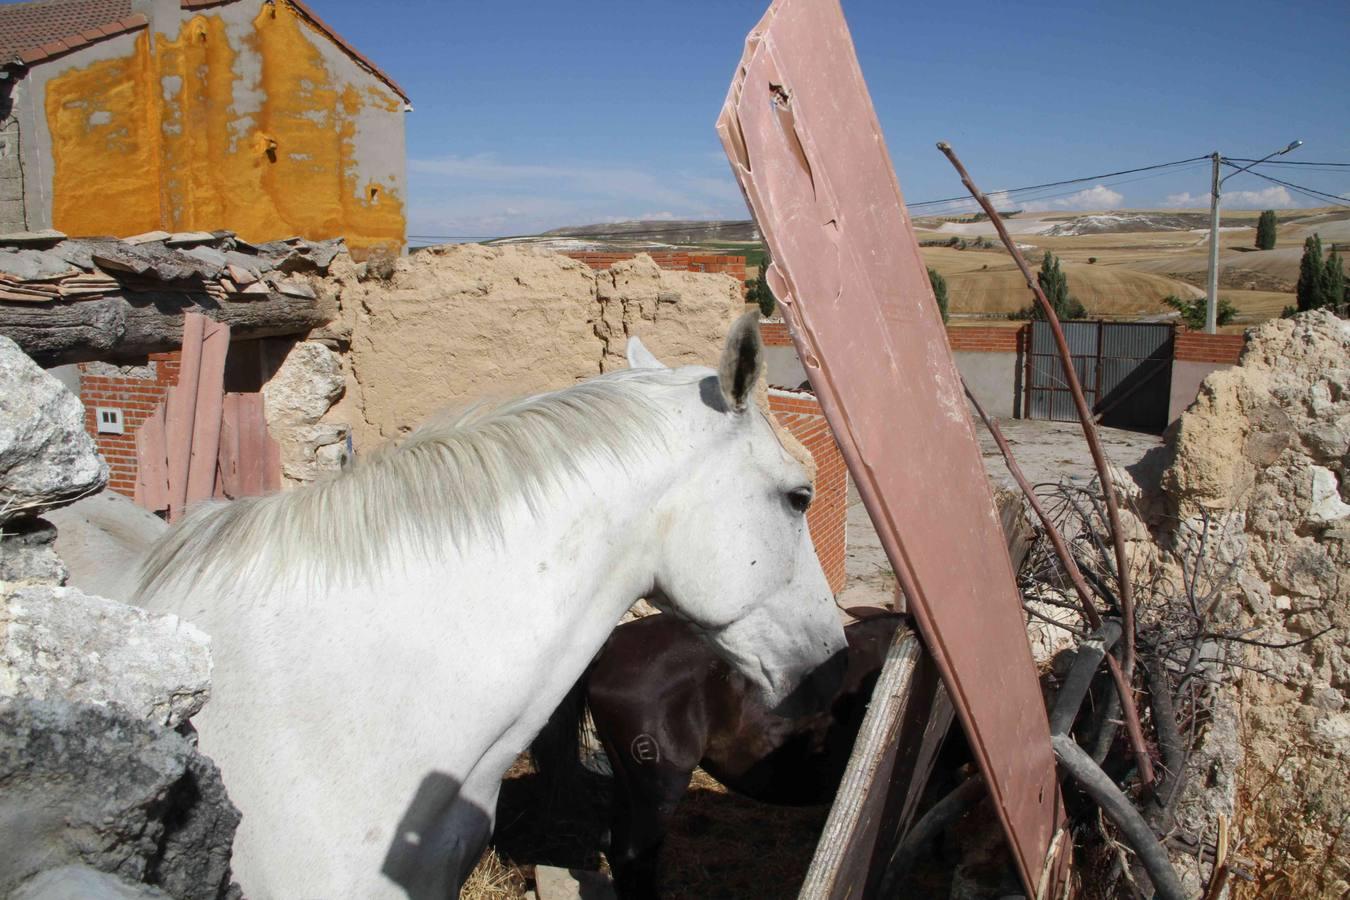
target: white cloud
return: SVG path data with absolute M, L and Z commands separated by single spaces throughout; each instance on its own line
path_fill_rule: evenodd
M 1225 208 L 1235 209 L 1295 208 L 1300 205 L 1283 186 L 1273 186 L 1257 191 L 1238 191 L 1221 194 L 1221 203 Z
M 987 195 L 993 206 L 1000 211 L 1020 210 L 1026 212 L 1044 212 L 1060 210 L 1100 210 L 1120 208 L 1125 198 L 1122 194 L 1100 184 L 1065 197 L 1040 201 L 1020 201 L 1005 190 L 996 190 Z M 920 215 L 953 215 L 978 211 L 979 207 L 973 199 L 953 201 L 935 208 L 927 208 L 916 213 Z
M 1029 212 L 1043 212 L 1057 210 L 1103 210 L 1120 208 L 1125 200 L 1124 195 L 1103 185 L 1099 184 L 1090 188 L 1084 189 L 1068 196 L 1046 201 L 1033 201 L 1022 204 L 1021 208 Z
M 1181 192 L 1168 195 L 1161 205 L 1165 208 L 1192 208 L 1207 207 L 1210 202 L 1210 195 L 1207 193 L 1203 195 L 1194 195 L 1189 192 Z
M 1255 191 L 1232 191 L 1221 194 L 1222 207 L 1226 209 L 1281 209 L 1298 208 L 1302 205 L 1282 186 L 1274 186 Z M 1168 195 L 1162 206 L 1169 208 L 1209 208 L 1211 201 L 1211 193 L 1195 194 L 1183 192 Z

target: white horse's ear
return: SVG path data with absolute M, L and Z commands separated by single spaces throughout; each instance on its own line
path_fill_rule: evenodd
M 628 365 L 630 369 L 638 369 L 649 368 L 664 369 L 668 367 L 653 355 L 636 335 L 629 338 L 626 350 Z
M 751 311 L 739 318 L 733 325 L 728 335 L 719 366 L 719 384 L 723 398 L 728 408 L 736 413 L 744 411 L 762 373 L 764 367 L 762 345 L 759 327 L 759 312 Z

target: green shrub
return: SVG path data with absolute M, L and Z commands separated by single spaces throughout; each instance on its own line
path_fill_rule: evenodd
M 1172 294 L 1163 298 L 1163 303 L 1179 312 L 1183 321 L 1190 330 L 1201 331 L 1205 326 L 1207 301 L 1205 297 L 1201 297 L 1184 300 Z M 1230 323 L 1236 318 L 1237 310 L 1227 299 L 1219 298 L 1216 310 L 1216 325 L 1225 325 Z
M 771 317 L 776 310 L 777 302 L 767 282 L 766 273 L 770 260 L 766 254 L 759 268 L 757 278 L 746 282 L 746 302 L 758 305 L 763 317 Z

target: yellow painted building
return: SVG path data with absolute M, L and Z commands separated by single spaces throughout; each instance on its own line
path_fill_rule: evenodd
M 405 167 L 404 116 L 412 107 L 398 84 L 343 40 L 300 0 L 40 0 L 0 6 L 0 62 L 5 76 L 0 97 L 0 232 L 54 228 L 73 236 L 130 235 L 144 232 L 229 229 L 252 243 L 299 235 L 313 240 L 343 236 L 355 253 L 401 251 L 405 237 Z

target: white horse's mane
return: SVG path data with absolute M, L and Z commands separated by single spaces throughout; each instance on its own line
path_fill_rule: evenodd
M 161 590 L 203 590 L 218 594 L 267 589 L 286 573 L 304 579 L 301 583 L 324 585 L 347 583 L 397 555 L 410 560 L 442 557 L 451 545 L 462 550 L 472 541 L 500 536 L 502 508 L 520 499 L 534 512 L 563 485 L 579 478 L 587 462 L 601 458 L 621 467 L 637 452 L 662 443 L 669 426 L 650 387 L 677 386 L 708 375 L 705 371 L 643 369 L 616 372 L 558 391 L 490 407 L 478 406 L 460 414 L 435 416 L 400 442 L 391 442 L 334 477 L 288 492 L 201 506 L 157 543 L 141 566 L 139 595 L 143 601 Z

